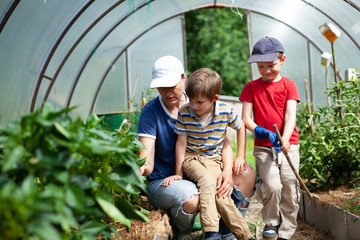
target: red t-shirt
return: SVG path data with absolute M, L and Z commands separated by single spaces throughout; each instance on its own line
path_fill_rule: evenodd
M 263 81 L 261 78 L 248 82 L 245 86 L 239 98 L 241 101 L 248 102 L 253 104 L 253 108 L 254 122 L 270 131 L 275 132 L 272 125 L 276 124 L 282 136 L 284 126 L 286 107 L 286 102 L 289 100 L 295 100 L 300 103 L 300 100 L 296 85 L 293 81 L 283 76 L 280 81 L 274 82 L 269 82 Z M 299 144 L 299 135 L 295 125 L 293 133 L 289 141 L 290 144 Z M 266 146 L 271 147 L 272 145 L 268 139 L 259 139 L 255 138 L 255 146 Z

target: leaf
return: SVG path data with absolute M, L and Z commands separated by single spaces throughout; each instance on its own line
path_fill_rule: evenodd
M 99 234 L 102 231 L 107 228 L 107 225 L 105 223 L 96 221 L 87 221 L 79 227 L 79 232 L 81 232 L 83 234 L 89 234 L 95 236 Z
M 81 189 L 77 186 L 73 184 L 69 184 L 65 189 L 65 199 L 67 204 L 72 207 L 79 211 L 83 211 L 84 205 L 85 196 L 83 190 Z
M 119 210 L 117 207 L 116 207 L 110 202 L 104 199 L 103 194 L 99 193 L 97 193 L 95 198 L 97 202 L 105 213 L 110 217 L 114 219 L 115 221 L 119 221 L 119 222 L 127 227 L 130 227 L 131 225 L 131 220 L 127 219 Z
M 139 220 L 150 222 L 148 218 L 140 211 L 136 210 L 128 200 L 124 198 L 116 198 L 116 205 L 123 213 L 127 218 Z
M 71 139 L 71 134 L 58 122 L 54 122 L 54 125 L 55 127 L 59 132 L 60 133 L 65 137 L 68 139 Z
M 25 148 L 21 145 L 16 146 L 16 147 L 6 154 L 2 168 L 2 172 L 3 170 L 5 172 L 10 170 L 11 169 L 15 168 L 16 164 L 21 161 L 21 160 L 24 156 L 26 152 Z
M 61 236 L 55 227 L 50 224 L 50 223 L 46 221 L 41 221 L 43 220 L 39 219 L 38 220 L 30 222 L 26 227 L 27 231 L 29 231 L 30 235 L 34 234 L 42 239 L 49 239 L 50 236 L 52 240 L 62 240 Z
M 63 188 L 56 185 L 52 183 L 50 183 L 45 187 L 44 191 L 40 192 L 39 195 L 42 198 L 48 198 L 63 199 L 65 197 L 65 193 Z
M 22 183 L 21 188 L 22 191 L 25 196 L 28 196 L 34 194 L 37 190 L 37 186 L 35 184 L 35 179 L 32 175 L 28 175 L 24 180 Z

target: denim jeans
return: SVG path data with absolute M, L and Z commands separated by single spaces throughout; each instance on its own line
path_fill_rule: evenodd
M 181 235 L 191 233 L 193 228 L 194 221 L 197 213 L 190 214 L 183 211 L 183 205 L 191 196 L 198 195 L 199 192 L 196 186 L 193 182 L 186 180 L 177 180 L 172 182 L 169 186 L 165 187 L 162 185 L 163 179 L 159 179 L 149 183 L 147 187 L 148 199 L 150 203 L 153 207 L 162 209 L 167 212 L 169 216 L 171 225 L 173 229 L 174 235 Z
M 147 187 L 148 199 L 150 203 L 153 207 L 162 209 L 168 213 L 173 230 L 175 235 L 179 236 L 180 235 L 190 233 L 192 232 L 195 218 L 198 213 L 190 214 L 183 211 L 182 207 L 184 202 L 192 196 L 199 194 L 199 192 L 196 186 L 193 182 L 186 180 L 181 180 L 173 181 L 170 186 L 166 187 L 162 186 L 163 179 L 159 179 L 149 183 Z M 250 204 L 245 208 L 241 208 L 240 205 L 250 201 L 250 199 L 245 197 L 241 191 L 234 187 L 232 198 L 235 204 L 239 210 L 242 214 L 244 216 Z M 226 234 L 230 232 L 224 223 L 220 219 L 219 232 L 222 235 Z M 253 195 L 255 193 L 256 187 L 254 187 Z

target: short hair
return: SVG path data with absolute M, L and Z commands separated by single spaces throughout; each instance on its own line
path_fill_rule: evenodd
M 215 95 L 220 93 L 222 86 L 222 81 L 218 73 L 215 72 L 208 68 L 200 68 L 191 74 L 186 83 L 186 86 L 185 91 L 188 97 L 191 98 L 196 98 L 201 95 L 206 97 L 211 100 L 212 100 Z

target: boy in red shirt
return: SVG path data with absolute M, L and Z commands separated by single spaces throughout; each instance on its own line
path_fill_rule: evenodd
M 297 224 L 296 220 L 299 207 L 299 184 L 296 178 L 284 156 L 281 151 L 288 154 L 298 172 L 299 166 L 299 135 L 296 129 L 296 105 L 300 101 L 298 92 L 295 83 L 291 80 L 279 74 L 281 67 L 285 60 L 283 45 L 276 38 L 266 37 L 261 39 L 255 44 L 251 55 L 248 60 L 248 63 L 257 63 L 258 70 L 261 76 L 259 79 L 247 83 L 243 90 L 239 99 L 243 102 L 243 107 L 242 118 L 247 128 L 255 134 L 254 155 L 256 159 L 256 166 L 263 184 L 259 187 L 262 195 L 263 206 L 262 213 L 265 226 L 263 234 L 263 239 L 290 239 L 296 229 Z M 275 123 L 279 129 L 284 146 L 280 146 L 276 135 L 273 129 Z

